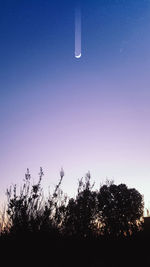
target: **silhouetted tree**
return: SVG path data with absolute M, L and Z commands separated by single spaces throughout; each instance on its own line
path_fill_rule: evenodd
M 49 234 L 54 237 L 58 235 L 79 237 L 86 238 L 100 235 L 119 236 L 129 235 L 139 230 L 141 226 L 141 218 L 143 215 L 144 204 L 142 195 L 135 189 L 128 189 L 125 184 L 116 185 L 112 182 L 108 182 L 95 191 L 93 190 L 94 184 L 91 184 L 91 177 L 89 171 L 86 175 L 84 182 L 82 178 L 79 181 L 78 188 L 76 197 L 69 199 L 60 188 L 64 174 L 63 168 L 61 170 L 60 175 L 60 179 L 54 190 L 53 194 L 49 196 L 47 200 L 44 200 L 43 193 L 41 186 L 41 182 L 43 175 L 43 171 L 41 167 L 39 175 L 39 179 L 37 183 L 32 185 L 29 170 L 26 172 L 24 183 L 18 195 L 16 185 L 7 190 L 8 203 L 7 214 L 7 231 L 14 234 L 21 233 L 44 233 Z
M 140 220 L 143 215 L 143 211 L 144 207 L 142 195 L 135 189 L 130 189 L 124 184 L 116 185 L 112 182 L 109 182 L 102 186 L 101 185 L 98 195 L 98 206 L 102 216 L 101 227 L 103 234 L 106 234 L 114 236 L 118 236 L 129 235 L 139 230 L 141 225 L 141 221 Z
M 89 237 L 94 234 L 94 232 L 96 228 L 95 224 L 97 215 L 98 214 L 97 203 L 97 197 L 96 192 L 92 191 L 94 184 L 92 186 L 90 182 L 91 176 L 90 178 L 90 173 L 87 173 L 86 177 L 85 178 L 85 182 L 83 182 L 83 179 L 79 180 L 78 191 L 77 195 L 75 199 L 71 198 L 66 208 L 64 223 L 64 226 L 65 234 L 69 236 L 88 237 Z

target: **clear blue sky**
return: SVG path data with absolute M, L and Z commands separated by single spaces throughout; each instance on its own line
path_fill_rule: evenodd
M 35 177 L 39 170 L 40 165 L 44 167 L 45 175 L 43 183 L 46 190 L 48 185 L 52 186 L 57 183 L 60 166 L 64 167 L 66 173 L 63 184 L 63 189 L 72 195 L 75 191 L 78 179 L 90 170 L 97 186 L 107 178 L 113 178 L 116 183 L 123 182 L 130 186 L 138 189 L 145 197 L 146 205 L 150 207 L 150 77 L 149 73 L 150 65 L 150 0 L 97 0 L 81 2 L 82 18 L 82 58 L 78 60 L 74 58 L 74 16 L 76 1 L 20 0 L 0 1 L 0 128 L 0 145 L 1 193 L 12 183 L 21 183 L 25 171 L 28 166 Z

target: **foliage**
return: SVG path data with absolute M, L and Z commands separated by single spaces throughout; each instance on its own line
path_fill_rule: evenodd
M 141 219 L 143 215 L 144 204 L 142 195 L 135 188 L 129 189 L 125 184 L 115 185 L 112 181 L 108 181 L 103 185 L 101 185 L 99 190 L 94 190 L 94 184 L 91 183 L 91 176 L 89 172 L 85 175 L 85 180 L 80 179 L 78 183 L 77 194 L 75 198 L 70 198 L 60 189 L 64 173 L 62 168 L 60 174 L 60 179 L 54 190 L 53 195 L 49 194 L 49 197 L 45 200 L 41 184 L 44 173 L 41 167 L 37 184 L 31 184 L 31 176 L 28 169 L 23 184 L 18 194 L 17 186 L 15 185 L 7 190 L 7 200 L 8 202 L 6 212 L 3 213 L 1 224 L 1 234 L 4 233 L 16 235 L 31 233 L 45 233 L 52 237 L 56 237 L 60 236 L 65 237 L 76 237 L 83 238 L 109 236 L 117 237 L 122 236 L 128 236 L 141 230 Z
M 95 184 L 91 185 L 90 180 L 91 178 L 90 173 L 87 173 L 85 178 L 85 182 L 84 183 L 82 178 L 81 180 L 80 178 L 78 186 L 78 191 L 77 195 L 75 199 L 71 198 L 66 208 L 66 211 L 64 224 L 65 234 L 69 236 L 89 237 L 90 236 L 94 234 L 95 230 L 96 218 L 98 213 L 97 204 L 97 199 L 96 192 L 92 191 L 93 185 Z
M 141 224 L 140 220 L 143 215 L 144 204 L 143 203 L 143 198 L 141 194 L 135 189 L 128 189 L 126 185 L 124 184 L 116 185 L 112 183 L 108 184 L 106 184 L 101 187 L 98 194 L 98 202 L 99 202 L 98 206 L 100 211 L 101 211 L 102 217 L 103 233 L 115 236 L 131 235 L 129 234 L 134 233 L 140 229 Z
M 42 168 L 40 168 L 39 178 L 36 184 L 31 185 L 31 176 L 28 168 L 25 176 L 24 183 L 20 190 L 20 195 L 17 194 L 17 186 L 15 185 L 9 189 L 6 193 L 8 202 L 8 207 L 7 212 L 9 228 L 10 233 L 16 234 L 22 232 L 22 233 L 29 232 L 34 233 L 42 231 L 43 232 L 55 232 L 57 231 L 55 223 L 53 219 L 56 212 L 56 208 L 58 200 L 58 193 L 60 185 L 62 180 L 62 176 L 57 186 L 56 187 L 52 196 L 50 194 L 47 201 L 45 201 L 43 195 L 43 191 L 41 187 L 41 181 L 44 174 Z

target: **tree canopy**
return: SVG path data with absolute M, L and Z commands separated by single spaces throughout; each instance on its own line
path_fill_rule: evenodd
M 98 207 L 101 213 L 103 227 L 102 229 L 104 234 L 117 236 L 124 235 L 129 235 L 138 231 L 141 224 L 140 220 L 143 215 L 144 204 L 142 195 L 134 188 L 130 189 L 124 184 L 116 185 L 112 183 L 104 185 L 100 188 L 98 194 Z

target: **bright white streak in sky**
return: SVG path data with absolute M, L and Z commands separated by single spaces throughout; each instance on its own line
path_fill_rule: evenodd
M 77 7 L 75 10 L 75 56 L 76 58 L 80 58 L 81 56 L 81 11 L 80 7 Z

